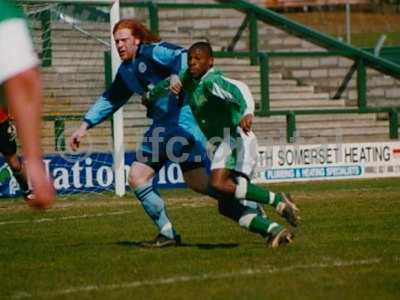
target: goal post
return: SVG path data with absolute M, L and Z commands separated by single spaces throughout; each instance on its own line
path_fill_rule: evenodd
M 113 118 L 113 149 L 114 163 L 115 185 L 115 192 L 117 196 L 123 196 L 125 193 L 125 176 L 124 167 L 125 163 L 124 158 L 125 151 L 124 150 L 124 136 L 123 113 L 123 106 L 118 111 L 114 113 Z M 119 21 L 120 17 L 120 11 L 119 0 L 114 0 L 111 9 L 110 13 L 111 35 L 111 49 L 112 71 L 112 77 L 115 78 L 120 63 L 120 59 L 113 39 L 112 30 L 114 25 Z

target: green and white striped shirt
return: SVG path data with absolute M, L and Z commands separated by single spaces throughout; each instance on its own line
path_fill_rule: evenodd
M 223 73 L 215 68 L 211 68 L 201 79 L 197 80 L 191 77 L 188 69 L 179 75 L 184 89 L 188 96 L 191 109 L 200 128 L 208 140 L 214 137 L 218 137 L 223 138 L 227 129 L 231 135 L 236 135 L 236 129 L 244 115 L 254 113 L 254 101 L 247 85 L 242 82 L 225 77 Z M 158 84 L 154 89 L 150 91 L 150 101 L 154 101 L 160 96 L 168 90 L 169 81 L 165 80 Z
M 38 65 L 38 59 L 33 47 L 32 40 L 22 11 L 17 7 L 13 1 L 9 0 L 0 0 L 0 85 L 10 78 L 22 72 Z

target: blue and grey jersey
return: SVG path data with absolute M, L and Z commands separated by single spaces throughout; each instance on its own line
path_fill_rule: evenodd
M 159 82 L 173 74 L 179 74 L 181 70 L 185 68 L 187 64 L 187 50 L 172 44 L 165 42 L 148 44 L 141 44 L 134 60 L 122 62 L 119 68 L 116 76 L 110 88 L 101 95 L 85 115 L 84 120 L 90 128 L 95 126 L 106 119 L 127 102 L 130 97 L 134 94 L 142 95 Z M 174 95 L 170 94 L 149 105 L 147 115 L 157 124 L 173 123 L 181 125 L 189 130 L 195 121 L 186 100 L 184 101 L 183 106 L 179 107 Z

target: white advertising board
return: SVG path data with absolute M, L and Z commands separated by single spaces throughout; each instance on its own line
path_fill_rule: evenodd
M 358 178 L 400 177 L 400 142 L 362 143 L 325 144 L 303 145 L 282 145 L 259 147 L 259 151 L 260 155 L 254 180 L 256 182 L 276 182 L 295 181 Z

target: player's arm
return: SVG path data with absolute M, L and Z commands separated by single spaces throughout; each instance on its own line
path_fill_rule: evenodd
M 171 89 L 171 77 L 169 77 L 161 81 L 150 90 L 145 96 L 145 101 L 148 101 L 149 103 L 153 103 L 157 101 L 160 97 L 163 97 L 167 95 L 171 92 L 175 94 Z M 188 74 L 187 70 L 184 70 L 178 75 L 177 76 L 182 85 L 182 89 L 183 89 L 187 86 L 188 78 Z
M 157 84 L 150 90 L 144 95 L 142 101 L 146 103 L 155 103 L 159 98 L 168 95 L 170 92 L 170 88 L 169 90 L 170 84 L 170 78 L 168 77 Z
M 183 48 L 169 47 L 164 43 L 159 43 L 155 44 L 142 46 L 141 50 L 141 54 L 163 66 L 167 68 L 171 74 L 169 80 L 169 88 L 171 92 L 177 95 L 181 92 L 183 87 L 179 77 L 180 72 L 187 66 L 187 50 Z
M 246 103 L 246 107 L 241 120 L 240 121 L 239 125 L 246 134 L 251 131 L 253 123 L 254 115 L 255 103 L 253 97 L 249 88 L 245 83 L 238 81 L 237 81 L 239 89 L 240 89 L 244 99 Z
M 254 101 L 250 91 L 247 85 L 240 81 L 230 79 L 223 76 L 217 73 L 213 73 L 204 81 L 204 86 L 208 93 L 210 93 L 218 98 L 227 102 L 232 105 L 235 105 L 237 110 L 242 116 L 239 125 L 245 133 L 250 131 L 253 123 L 254 109 Z
M 126 103 L 133 94 L 128 88 L 123 81 L 119 73 L 118 73 L 110 88 L 105 92 L 101 95 L 84 116 L 84 120 L 88 125 L 88 129 L 89 129 L 101 123 L 108 118 L 121 107 Z
M 243 95 L 241 91 L 235 83 L 236 82 L 218 74 L 210 74 L 204 80 L 204 94 L 210 94 L 229 104 L 230 105 L 234 105 L 239 112 L 244 113 L 246 106 L 246 102 Z
M 80 126 L 74 132 L 70 138 L 69 143 L 72 150 L 75 151 L 79 148 L 80 142 L 85 135 L 88 130 L 101 123 L 112 115 L 116 111 L 128 101 L 132 93 L 124 83 L 119 73 L 118 73 L 110 88 L 100 96 L 87 112 L 84 117 L 84 119 Z
M 140 54 L 152 60 L 165 67 L 169 70 L 171 74 L 179 74 L 182 70 L 182 69 L 186 68 L 187 62 L 187 50 L 183 48 L 176 48 L 168 47 L 166 43 L 157 43 L 155 44 L 147 45 L 143 45 L 140 49 Z

